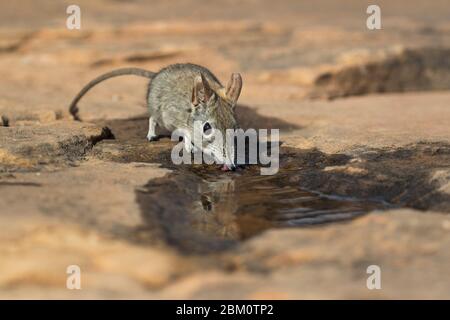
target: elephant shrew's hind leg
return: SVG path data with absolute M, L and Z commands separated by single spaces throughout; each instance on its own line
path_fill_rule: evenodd
M 157 135 L 156 130 L 157 124 L 154 118 L 152 117 L 150 117 L 149 120 L 149 128 L 147 136 L 147 140 L 150 141 L 154 141 L 158 140 L 159 136 Z

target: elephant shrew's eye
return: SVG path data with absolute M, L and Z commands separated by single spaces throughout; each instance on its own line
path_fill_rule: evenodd
M 203 133 L 206 135 L 210 135 L 212 133 L 212 129 L 211 125 L 207 122 L 206 122 L 203 127 Z

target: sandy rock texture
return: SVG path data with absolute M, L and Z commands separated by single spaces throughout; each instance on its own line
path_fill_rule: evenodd
M 368 298 L 450 299 L 450 106 L 450 31 L 448 1 L 378 1 L 382 11 L 382 30 L 370 31 L 365 27 L 367 2 L 319 0 L 313 2 L 233 0 L 212 1 L 204 7 L 191 0 L 167 1 L 78 1 L 82 14 L 82 30 L 65 29 L 66 4 L 48 0 L 38 1 L 19 0 L 0 4 L 0 298 L 148 298 L 153 299 L 196 298 L 273 299 Z M 170 63 L 189 62 L 205 65 L 226 83 L 231 72 L 240 72 L 245 82 L 236 112 L 243 127 L 281 129 L 280 169 L 289 171 L 289 182 L 326 195 L 381 201 L 384 208 L 344 222 L 294 228 L 271 228 L 223 249 L 201 254 L 194 250 L 198 238 L 187 238 L 183 253 L 174 243 L 173 233 L 189 235 L 189 226 L 165 221 L 164 214 L 173 207 L 179 217 L 220 201 L 195 198 L 197 191 L 214 198 L 194 180 L 186 180 L 184 193 L 176 191 L 150 205 L 144 202 L 152 181 L 193 172 L 170 164 L 170 151 L 174 143 L 167 139 L 148 144 L 145 96 L 148 80 L 131 77 L 113 78 L 95 88 L 78 104 L 83 123 L 72 120 L 67 110 L 71 100 L 82 86 L 96 76 L 117 67 L 134 66 L 156 71 Z M 77 264 L 81 268 L 82 290 L 66 289 L 66 267 Z M 382 289 L 370 291 L 366 285 L 369 265 L 381 267 Z M 233 173 L 217 173 L 210 185 L 215 195 L 224 193 L 230 185 L 215 182 L 234 179 Z M 222 223 L 233 225 L 235 218 L 231 213 Z M 250 169 L 241 175 L 250 178 L 256 170 Z M 227 213 L 236 211 L 229 207 L 220 209 Z

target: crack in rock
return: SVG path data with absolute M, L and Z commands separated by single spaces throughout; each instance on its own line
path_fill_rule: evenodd
M 332 99 L 351 96 L 356 96 L 374 93 L 399 92 L 419 91 L 442 90 L 450 89 L 450 48 L 437 48 L 429 47 L 417 49 L 406 49 L 401 54 L 394 55 L 380 61 L 372 61 L 362 65 L 356 65 L 344 68 L 335 72 L 325 72 L 318 76 L 315 81 L 315 87 L 309 95 L 313 98 L 324 98 Z

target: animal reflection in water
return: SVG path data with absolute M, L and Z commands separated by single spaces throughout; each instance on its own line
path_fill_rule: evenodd
M 227 248 L 239 241 L 246 239 L 270 228 L 297 227 L 328 223 L 350 219 L 361 215 L 371 210 L 384 207 L 379 202 L 357 201 L 334 197 L 328 197 L 303 190 L 299 186 L 298 179 L 293 179 L 289 172 L 271 176 L 249 175 L 236 173 L 217 176 L 200 173 L 185 172 L 183 173 L 171 174 L 166 177 L 150 181 L 145 187 L 145 192 L 138 193 L 138 201 L 141 205 L 144 222 L 154 230 L 158 230 L 160 237 L 170 244 L 188 251 L 206 251 Z
M 194 220 L 192 226 L 200 232 L 216 237 L 236 240 L 240 238 L 240 230 L 236 213 L 238 209 L 238 204 L 235 198 L 235 181 L 230 178 L 225 178 L 217 181 L 213 181 L 200 184 L 197 189 L 201 197 L 193 203 L 192 212 Z

